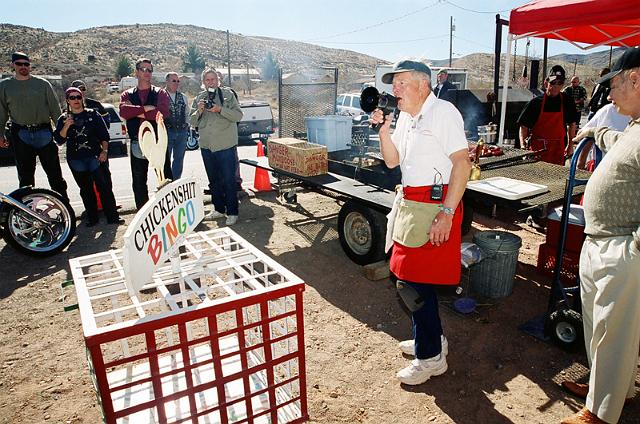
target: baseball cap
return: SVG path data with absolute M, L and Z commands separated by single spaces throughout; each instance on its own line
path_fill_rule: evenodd
M 447 69 L 442 69 L 438 71 L 437 75 L 443 74 L 447 74 L 448 76 L 448 72 Z
M 403 60 L 396 63 L 393 67 L 391 72 L 385 73 L 382 77 L 382 82 L 388 84 L 392 83 L 394 75 L 398 73 L 409 72 L 413 71 L 420 72 L 424 73 L 431 77 L 431 71 L 429 67 L 424 63 L 410 60 Z
M 630 48 L 626 49 L 622 56 L 618 59 L 611 69 L 612 70 L 597 81 L 598 84 L 603 84 L 608 85 L 611 79 L 623 71 L 629 69 L 640 67 L 640 48 Z
M 22 52 L 13 52 L 11 58 L 12 63 L 18 60 L 24 60 L 30 62 L 28 55 Z
M 548 80 L 551 82 L 557 80 L 555 79 L 559 79 L 563 81 L 566 79 L 566 73 L 563 67 L 559 65 L 556 65 L 552 67 L 548 76 Z
M 75 80 L 71 83 L 71 87 L 73 87 L 77 88 L 84 87 L 86 90 L 86 84 L 81 80 Z
M 77 93 L 81 95 L 82 97 L 82 91 L 78 88 L 74 87 L 70 87 L 65 90 L 65 97 L 67 97 L 72 93 Z

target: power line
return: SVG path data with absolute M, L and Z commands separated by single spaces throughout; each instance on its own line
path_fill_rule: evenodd
M 442 35 L 413 39 L 406 40 L 384 41 L 360 42 L 323 42 L 323 44 L 359 44 L 357 45 L 366 44 L 364 45 L 373 44 L 390 44 L 407 43 L 427 40 L 448 37 L 448 34 L 442 34 Z
M 511 9 L 500 10 L 496 11 L 482 11 L 466 8 L 458 5 L 448 0 L 442 0 L 443 2 L 448 4 L 459 9 L 469 12 L 481 14 L 494 14 L 498 13 L 507 12 L 511 10 Z
M 492 50 L 494 49 L 494 46 L 488 46 L 480 43 L 474 42 L 476 41 L 466 39 L 462 37 L 456 35 L 452 36 L 457 39 L 459 39 L 463 41 L 478 45 L 479 46 Z
M 436 1 L 424 7 L 405 14 L 400 16 L 383 21 L 364 27 L 359 28 L 354 30 L 336 34 L 324 37 L 302 40 L 300 41 L 320 41 L 331 38 L 335 38 L 340 36 L 347 35 L 371 29 L 376 27 L 394 22 L 416 14 L 435 6 L 446 0 L 436 0 Z

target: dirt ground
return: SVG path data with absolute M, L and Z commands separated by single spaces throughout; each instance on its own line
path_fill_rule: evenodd
M 547 305 L 550 279 L 535 272 L 537 246 L 543 242 L 543 236 L 513 222 L 509 215 L 501 221 L 477 214 L 473 230 L 501 229 L 513 232 L 523 238 L 513 294 L 502 300 L 482 303 L 474 314 L 462 315 L 449 308 L 452 293 L 446 292 L 441 303 L 441 316 L 449 343 L 448 372 L 417 387 L 400 386 L 394 374 L 410 362 L 397 348 L 397 342 L 411 337 L 410 321 L 399 306 L 388 280 L 370 281 L 363 276 L 362 268 L 349 260 L 341 250 L 336 229 L 339 205 L 335 200 L 312 193 L 299 193 L 297 206 L 280 202 L 273 193 L 260 193 L 242 200 L 239 221 L 233 230 L 306 281 L 304 305 L 309 421 L 321 423 L 554 423 L 582 408 L 583 402 L 563 392 L 558 385 L 561 380 L 587 377 L 584 353 L 571 354 L 517 330 L 519 325 L 545 312 Z M 68 250 L 52 258 L 36 260 L 21 255 L 0 241 L 0 366 L 0 423 L 100 423 L 101 415 L 87 367 L 79 312 L 64 312 L 59 284 L 70 278 L 68 263 L 69 258 L 120 247 L 125 227 L 116 228 L 102 224 L 89 230 L 79 223 L 78 235 Z M 622 423 L 640 423 L 640 399 L 636 399 L 623 411 Z M 462 288 L 469 289 L 469 281 L 463 276 Z M 217 223 L 205 223 L 201 228 L 214 227 Z

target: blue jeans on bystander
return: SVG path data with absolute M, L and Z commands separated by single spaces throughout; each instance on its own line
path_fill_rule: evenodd
M 168 141 L 167 149 L 170 153 L 171 161 L 171 168 L 174 181 L 181 177 L 183 170 L 183 165 L 189 131 L 186 129 L 181 130 L 167 129 Z

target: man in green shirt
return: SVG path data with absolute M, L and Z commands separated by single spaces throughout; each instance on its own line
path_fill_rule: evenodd
M 605 127 L 582 129 L 575 140 L 593 136 L 597 145 L 607 153 L 588 181 L 585 190 L 584 203 L 586 240 L 583 245 L 580 258 L 580 280 L 585 346 L 591 370 L 588 384 L 566 382 L 562 385 L 572 393 L 586 398 L 585 407 L 575 415 L 562 421 L 563 424 L 598 423 L 618 423 L 626 399 L 634 397 L 640 339 L 640 48 L 631 48 L 626 50 L 610 72 L 597 82 L 610 87 L 609 98 L 619 113 L 630 116 L 632 121 L 622 133 Z
M 35 185 L 35 177 L 36 157 L 38 157 L 47 176 L 50 188 L 67 198 L 67 185 L 62 175 L 57 145 L 53 142 L 51 121 L 56 122 L 61 113 L 58 100 L 50 83 L 44 79 L 30 75 L 31 65 L 29 57 L 21 52 L 14 52 L 12 56 L 12 66 L 15 72 L 15 76 L 0 81 L 0 148 L 9 148 L 10 142 L 13 146 L 20 187 Z M 5 135 L 5 126 L 10 117 L 11 121 L 10 133 Z

